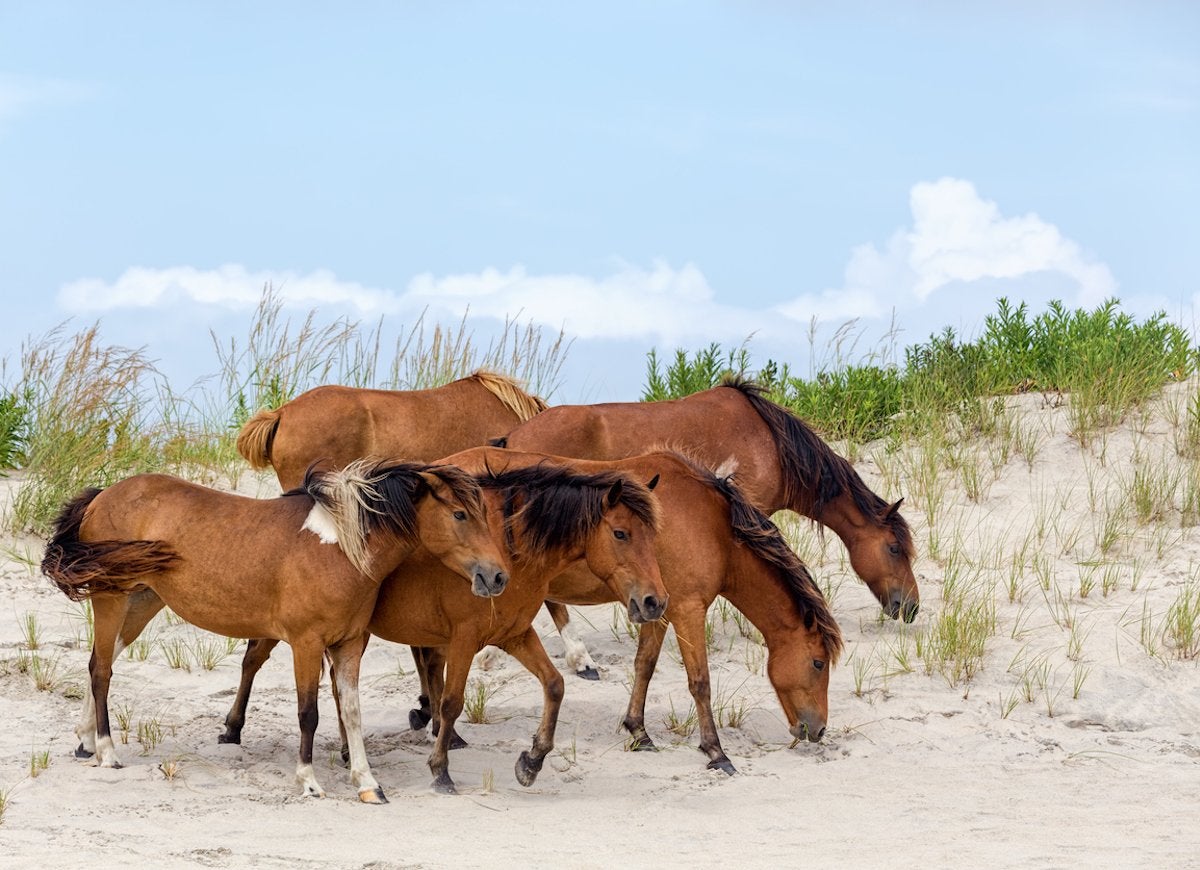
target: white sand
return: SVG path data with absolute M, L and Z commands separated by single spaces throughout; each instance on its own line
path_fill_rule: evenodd
M 244 647 L 210 671 L 170 669 L 161 641 L 212 637 L 160 619 L 152 625 L 153 647 L 146 661 L 118 660 L 110 702 L 133 722 L 121 770 L 101 770 L 71 757 L 79 701 L 67 696 L 87 675 L 79 611 L 35 570 L 44 543 L 31 537 L 4 541 L 0 587 L 8 604 L 0 612 L 0 787 L 9 797 L 0 831 L 0 867 L 298 867 L 693 866 L 874 866 L 1200 867 L 1200 672 L 1196 660 L 1180 660 L 1160 634 L 1165 613 L 1200 567 L 1200 535 L 1172 511 L 1158 524 L 1140 525 L 1130 516 L 1103 564 L 1092 569 L 1105 519 L 1089 509 L 1089 486 L 1115 506 L 1134 454 L 1181 470 L 1163 414 L 1146 425 L 1125 425 L 1087 453 L 1068 437 L 1063 409 L 1045 409 L 1035 395 L 1013 403 L 1021 425 L 1044 436 L 1031 468 L 1014 452 L 979 504 L 967 500 L 960 477 L 951 479 L 935 527 L 943 561 L 931 558 L 925 508 L 911 479 L 887 480 L 902 464 L 882 451 L 857 466 L 881 495 L 910 494 L 904 512 L 916 530 L 923 608 L 914 627 L 877 621 L 878 608 L 866 588 L 848 573 L 842 546 L 830 535 L 822 551 L 807 523 L 790 532 L 819 580 L 837 588 L 833 605 L 847 638 L 847 655 L 832 676 L 829 732 L 821 745 L 792 747 L 756 648 L 715 612 L 714 695 L 751 708 L 740 728 L 721 728 L 722 739 L 739 775 L 707 772 L 695 741 L 668 733 L 664 719 L 691 707 L 684 676 L 669 640 L 646 707 L 648 728 L 663 752 L 627 753 L 618 725 L 626 704 L 634 644 L 608 607 L 582 608 L 576 623 L 605 673 L 598 684 L 568 676 L 556 750 L 532 789 L 517 785 L 511 767 L 534 730 L 542 699 L 537 682 L 510 659 L 476 676 L 492 687 L 491 724 L 458 724 L 471 746 L 450 756 L 460 796 L 437 796 L 429 791 L 428 736 L 407 731 L 407 713 L 418 691 L 408 650 L 375 641 L 364 662 L 363 717 L 374 771 L 392 802 L 383 808 L 361 805 L 336 758 L 338 739 L 332 704 L 324 691 L 316 766 L 328 798 L 303 799 L 293 781 L 298 735 L 289 655 L 282 646 L 260 676 L 241 746 L 217 745 Z M 942 609 L 943 583 L 957 572 L 957 582 L 993 590 L 997 627 L 975 679 L 952 686 L 939 673 L 927 674 L 913 642 Z M 58 687 L 41 692 L 17 665 L 29 612 L 43 629 L 41 656 L 57 662 Z M 1039 553 L 1062 597 L 1042 590 L 1029 564 L 1016 572 L 1023 601 L 1008 602 L 1009 567 L 1028 539 L 1024 562 Z M 164 740 L 146 754 L 136 738 L 137 722 L 161 724 Z M 49 768 L 30 777 L 30 756 L 49 749 Z M 544 615 L 538 620 L 552 656 L 562 651 Z M 1119 586 L 1104 596 L 1101 579 L 1111 563 Z M 896 652 L 905 650 L 914 670 L 900 673 Z M 1080 579 L 1090 573 L 1096 587 L 1081 598 Z M 1144 624 L 1158 651 L 1152 656 L 1141 642 Z M 956 542 L 966 557 L 944 562 Z

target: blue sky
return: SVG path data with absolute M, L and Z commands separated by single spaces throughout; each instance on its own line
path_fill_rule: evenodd
M 949 324 L 970 335 L 1000 294 L 1041 308 L 1050 297 L 1090 306 L 1113 294 L 1134 314 L 1161 309 L 1193 327 L 1200 270 L 1200 3 L 848 3 L 574 3 L 191 3 L 5 2 L 0 3 L 0 289 L 5 307 L 0 346 L 11 367 L 23 340 L 70 318 L 81 327 L 98 319 L 111 342 L 143 346 L 180 380 L 218 369 L 208 333 L 243 336 L 264 281 L 275 282 L 297 320 L 313 307 L 327 320 L 344 314 L 399 330 L 428 308 L 428 319 L 455 323 L 469 307 L 477 334 L 485 337 L 507 315 L 576 337 L 556 401 L 634 399 L 641 388 L 646 350 L 749 342 L 756 363 L 771 357 L 809 369 L 809 323 L 818 317 L 818 345 L 852 317 L 870 345 L 895 316 L 904 344 Z

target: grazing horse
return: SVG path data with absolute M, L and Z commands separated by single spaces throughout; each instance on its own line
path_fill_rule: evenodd
M 824 598 L 805 567 L 770 520 L 750 503 L 733 483 L 674 453 L 648 455 L 615 463 L 630 474 L 657 472 L 661 520 L 655 548 L 670 603 L 664 617 L 675 629 L 699 723 L 701 750 L 709 757 L 708 768 L 736 772 L 721 746 L 712 710 L 705 630 L 707 610 L 718 594 L 728 599 L 761 631 L 768 650 L 767 671 L 794 738 L 818 742 L 827 723 L 829 671 L 843 649 L 840 630 Z M 632 734 L 634 750 L 656 749 L 645 729 L 644 711 L 648 688 L 666 632 L 665 621 L 641 626 L 635 662 L 635 677 L 624 726 Z M 573 604 L 600 604 L 613 600 L 608 590 L 582 565 L 575 565 L 551 583 L 549 598 Z M 442 663 L 434 650 L 424 650 L 417 658 L 426 671 L 423 681 L 434 692 Z M 434 697 L 431 707 L 410 712 L 410 722 L 422 726 L 437 705 Z
M 902 500 L 890 505 L 869 489 L 850 463 L 836 453 L 799 418 L 762 396 L 763 389 L 739 376 L 726 376 L 721 385 L 677 400 L 552 407 L 523 423 L 495 444 L 511 448 L 598 459 L 612 459 L 639 454 L 663 445 L 682 450 L 708 467 L 717 468 L 733 459 L 735 480 L 754 506 L 768 513 L 788 508 L 834 530 L 848 550 L 851 565 L 890 616 L 912 623 L 919 609 L 919 592 L 912 568 L 914 553 L 910 529 L 898 510 Z M 572 665 L 581 677 L 599 678 L 584 646 L 567 631 L 563 638 L 572 654 Z M 547 605 L 561 632 L 570 618 L 561 605 Z
M 365 456 L 399 457 L 411 461 L 429 462 L 450 453 L 485 444 L 546 408 L 545 402 L 522 391 L 515 381 L 503 375 L 480 370 L 467 377 L 434 389 L 403 391 L 355 388 L 337 385 L 320 386 L 306 392 L 276 409 L 259 411 L 242 427 L 237 440 L 237 449 L 255 469 L 273 467 L 284 490 L 297 486 L 310 464 L 318 462 L 338 468 Z
M 297 777 L 307 795 L 324 796 L 312 767 L 312 742 L 318 720 L 317 688 L 326 649 L 343 692 L 342 723 L 348 737 L 353 781 L 363 802 L 387 802 L 371 773 L 363 745 L 358 698 L 358 676 L 364 636 L 381 582 L 418 549 L 433 556 L 468 596 L 463 577 L 471 581 L 475 595 L 499 595 L 507 580 L 485 513 L 480 489 L 471 476 L 455 467 L 358 462 L 339 472 L 310 472 L 299 490 L 274 499 L 261 500 L 215 491 L 167 475 L 139 474 L 103 490 L 88 490 L 67 505 L 57 520 L 41 568 L 72 600 L 91 599 L 94 616 L 94 642 L 89 666 L 90 687 L 79 728 L 81 758 L 95 754 L 100 767 L 121 767 L 111 739 L 108 700 L 113 660 L 165 603 L 192 625 L 232 637 L 270 637 L 292 645 L 301 738 Z
M 531 624 L 548 593 L 551 579 L 576 561 L 586 565 L 610 599 L 625 602 L 632 622 L 649 623 L 659 619 L 668 603 L 653 550 L 659 507 L 649 488 L 620 469 L 623 463 L 587 463 L 588 472 L 577 470 L 577 461 L 477 447 L 448 457 L 446 461 L 477 474 L 494 530 L 508 554 L 510 581 L 504 595 L 484 603 L 470 597 L 443 567 L 419 554 L 383 584 L 367 629 L 385 640 L 417 646 L 445 648 L 445 689 L 439 700 L 440 721 L 449 724 L 438 733 L 429 761 L 435 790 L 449 794 L 456 791 L 447 767 L 453 724 L 462 711 L 468 674 L 474 655 L 488 645 L 498 645 L 518 659 L 543 684 L 543 714 L 530 751 L 521 752 L 515 767 L 518 782 L 531 786 L 552 746 L 564 684 Z M 253 640 L 244 660 L 241 683 L 228 719 L 227 741 L 239 742 L 252 681 L 274 644 Z

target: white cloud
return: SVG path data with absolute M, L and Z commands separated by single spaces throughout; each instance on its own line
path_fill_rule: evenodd
M 831 320 L 873 315 L 884 316 L 894 308 L 901 310 L 923 305 L 945 288 L 966 289 L 974 283 L 993 295 L 999 282 L 1011 282 L 1010 296 L 1021 298 L 1022 281 L 1043 280 L 1048 275 L 1075 293 L 1069 303 L 1091 307 L 1117 292 L 1117 283 L 1105 265 L 1087 256 L 1076 243 L 1064 237 L 1056 227 L 1032 213 L 1017 217 L 1004 217 L 994 202 L 980 198 L 971 182 L 945 177 L 937 181 L 916 183 L 910 193 L 911 227 L 897 231 L 881 250 L 869 243 L 854 249 L 845 271 L 843 287 L 804 295 L 778 307 L 783 314 L 798 320 Z
M 582 338 L 635 338 L 670 342 L 746 338 L 765 319 L 762 313 L 719 304 L 701 271 L 690 263 L 677 270 L 660 261 L 647 270 L 623 263 L 611 274 L 598 278 L 573 274 L 531 275 L 520 265 L 505 272 L 490 268 L 478 273 L 443 276 L 424 274 L 414 277 L 403 292 L 372 288 L 339 279 L 328 270 L 304 274 L 274 271 L 251 271 L 235 263 L 212 270 L 178 267 L 163 269 L 131 268 L 112 283 L 87 278 L 62 287 L 57 300 L 69 312 L 94 312 L 124 308 L 150 308 L 189 302 L 242 310 L 258 303 L 264 286 L 271 283 L 285 305 L 298 308 L 329 307 L 353 308 L 360 315 L 415 315 L 428 308 L 434 315 L 462 316 L 467 310 L 475 317 L 528 319 Z

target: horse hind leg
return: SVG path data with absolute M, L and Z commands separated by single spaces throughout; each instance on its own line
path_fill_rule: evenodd
M 566 663 L 578 677 L 597 682 L 600 678 L 599 671 L 586 646 L 576 632 L 570 621 L 570 616 L 566 606 L 558 602 L 546 601 L 545 606 L 547 611 L 551 616 L 564 643 Z
M 255 677 L 279 642 L 275 639 L 256 638 L 249 640 L 243 659 L 239 684 L 235 698 L 225 720 L 225 730 L 218 738 L 218 743 L 240 744 L 249 699 Z
M 76 750 L 77 756 L 88 751 L 86 736 L 90 733 L 94 738 L 91 748 L 94 753 L 97 766 L 109 768 L 122 768 L 111 737 L 108 701 L 113 661 L 121 643 L 120 632 L 129 609 L 129 595 L 103 595 L 92 598 L 94 638 L 93 649 L 89 664 L 90 696 L 85 702 L 85 710 L 77 732 L 81 739 L 80 748 Z

